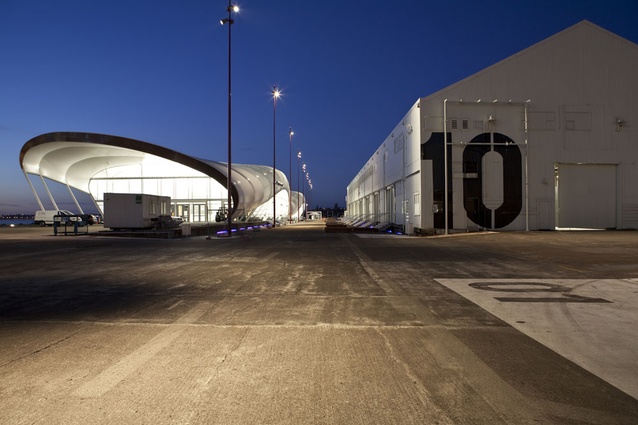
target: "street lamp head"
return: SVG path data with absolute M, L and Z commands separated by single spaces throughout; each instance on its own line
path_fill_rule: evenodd
M 289 129 L 289 134 L 290 136 L 294 135 L 294 130 L 293 132 L 292 128 Z
M 273 89 L 272 93 L 274 98 L 279 98 L 281 96 L 281 92 L 277 89 L 276 84 L 274 87 L 273 85 Z
M 297 156 L 300 160 L 302 155 L 300 150 L 298 150 L 298 152 Z
M 227 6 L 228 18 L 220 19 L 220 24 L 223 25 L 227 24 L 231 25 L 234 24 L 234 19 L 232 19 L 231 15 L 232 11 L 236 13 L 239 12 L 239 7 L 236 5 L 231 5 L 229 4 L 228 8 Z

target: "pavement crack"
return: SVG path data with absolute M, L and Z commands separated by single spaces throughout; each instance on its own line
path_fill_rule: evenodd
M 245 340 L 248 334 L 250 328 L 246 328 L 243 333 L 243 334 L 239 339 L 235 345 L 227 352 L 221 360 L 220 363 L 221 364 L 225 363 L 228 357 L 238 350 L 239 348 Z
M 413 383 L 417 384 L 421 384 L 421 380 L 413 373 L 411 369 L 397 354 L 393 346 L 385 334 L 378 328 L 374 328 L 376 331 L 382 338 L 389 353 L 392 360 L 403 368 L 407 375 Z
M 437 424 L 453 424 L 454 422 L 436 403 L 432 398 L 431 394 L 425 386 L 422 381 L 414 372 L 411 368 L 397 353 L 394 347 L 388 338 L 386 334 L 382 332 L 380 328 L 376 328 L 377 334 L 380 335 L 384 342 L 390 357 L 399 367 L 403 369 L 407 377 L 415 386 L 415 394 L 420 400 L 423 406 L 427 406 L 429 410 L 435 414 L 438 419 Z
M 0 365 L 0 367 L 4 367 L 10 365 L 23 359 L 37 354 L 49 349 L 67 340 L 80 333 L 83 330 L 81 329 L 65 337 L 51 343 L 43 347 L 9 361 Z

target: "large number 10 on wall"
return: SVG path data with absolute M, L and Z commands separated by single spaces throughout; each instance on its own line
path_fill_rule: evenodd
M 521 212 L 523 200 L 522 191 L 522 158 L 520 149 L 512 139 L 505 135 L 498 133 L 484 133 L 475 137 L 463 147 L 463 204 L 468 218 L 477 225 L 486 228 L 502 228 L 513 222 Z M 499 207 L 493 210 L 484 205 L 482 160 L 484 155 L 493 150 L 502 156 L 503 173 L 502 184 L 503 202 Z M 422 145 L 421 160 L 432 160 L 432 166 L 433 174 L 432 178 L 434 203 L 443 206 L 445 186 L 444 143 L 443 132 L 433 133 L 429 140 Z M 454 227 L 451 204 L 453 190 L 452 167 L 452 135 L 448 132 L 448 156 L 448 226 Z M 443 228 L 445 219 L 445 208 L 437 208 L 434 214 L 434 228 Z M 494 215 L 494 223 L 491 222 Z

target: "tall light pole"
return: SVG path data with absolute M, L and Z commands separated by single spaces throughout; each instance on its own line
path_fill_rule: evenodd
M 307 207 L 310 206 L 310 174 L 306 173 L 306 183 L 308 183 L 308 197 L 306 200 L 306 205 Z M 306 209 L 306 221 L 308 218 L 308 209 Z M 305 195 L 304 198 L 306 198 Z
M 274 84 L 272 93 L 273 97 L 273 228 L 276 228 L 276 102 L 281 93 Z
M 310 197 L 313 187 L 312 182 L 309 176 L 308 177 L 308 185 L 309 189 L 308 194 L 309 201 L 308 199 L 308 204 L 310 204 Z
M 292 223 L 292 199 L 291 195 L 292 189 L 292 136 L 295 134 L 290 126 L 289 131 L 289 136 L 290 140 L 289 149 L 290 162 L 289 167 L 289 184 L 290 188 L 289 197 L 289 210 L 288 219 L 289 223 Z
M 301 156 L 301 152 L 298 148 L 297 157 L 298 158 L 297 165 L 298 172 L 297 189 L 297 220 L 299 223 L 300 219 L 299 213 L 300 205 L 300 196 L 299 198 L 300 193 L 300 189 L 299 185 L 300 181 L 300 171 L 299 163 L 300 165 L 302 154 Z
M 307 173 L 306 172 L 306 164 L 304 163 L 302 163 L 302 170 L 304 174 L 303 187 L 304 208 L 301 209 L 302 213 L 306 212 L 305 211 L 306 200 L 305 193 L 305 182 Z
M 227 236 L 231 238 L 232 232 L 232 211 L 231 207 L 232 201 L 232 180 L 231 176 L 232 158 L 232 147 L 231 124 L 232 120 L 231 99 L 231 29 L 235 19 L 232 19 L 232 12 L 238 13 L 239 7 L 235 5 L 232 5 L 231 0 L 229 0 L 227 9 L 228 17 L 219 21 L 223 25 L 228 24 L 228 131 L 228 150 L 227 173 L 227 189 L 228 193 L 227 202 Z

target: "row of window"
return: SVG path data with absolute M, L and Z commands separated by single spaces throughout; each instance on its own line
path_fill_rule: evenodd
M 551 111 L 534 111 L 528 113 L 528 129 L 537 131 L 550 130 L 556 130 L 557 126 L 556 112 Z M 564 129 L 567 131 L 588 131 L 592 129 L 592 114 L 588 111 L 582 112 L 564 112 L 563 117 Z M 482 120 L 471 120 L 468 118 L 449 118 L 448 125 L 450 130 L 469 130 L 484 131 L 486 122 Z M 524 126 L 524 116 L 521 116 L 521 126 Z

